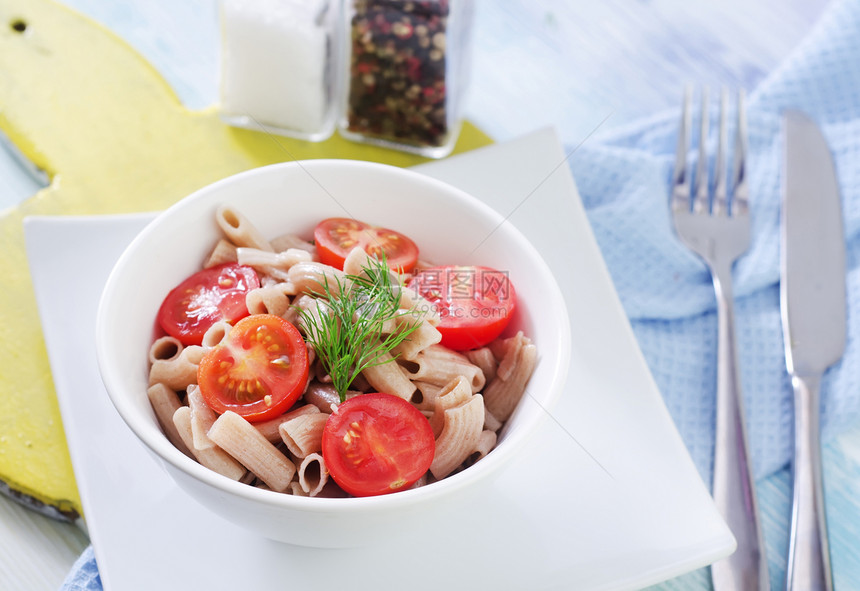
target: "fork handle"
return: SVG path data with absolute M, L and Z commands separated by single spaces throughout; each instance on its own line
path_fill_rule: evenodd
M 792 376 L 795 397 L 795 455 L 793 465 L 793 498 L 789 550 L 786 578 L 786 591 L 831 591 L 833 586 L 829 553 L 822 476 L 819 430 L 819 395 L 820 375 Z
M 715 503 L 737 541 L 737 549 L 732 555 L 711 565 L 711 575 L 715 591 L 754 591 L 770 589 L 768 570 L 747 442 L 742 394 L 737 359 L 731 276 L 731 262 L 712 269 L 717 300 L 718 330 L 718 358 L 716 436 L 714 459 L 713 494 Z

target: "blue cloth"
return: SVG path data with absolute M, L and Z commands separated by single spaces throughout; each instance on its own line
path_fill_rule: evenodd
M 790 383 L 786 374 L 779 311 L 779 236 L 781 161 L 780 113 L 788 107 L 803 110 L 819 123 L 835 156 L 843 200 L 848 258 L 848 343 L 844 359 L 826 375 L 822 385 L 824 437 L 830 438 L 856 421 L 860 410 L 860 326 L 860 274 L 857 270 L 860 240 L 860 1 L 840 0 L 832 6 L 817 27 L 784 63 L 748 97 L 749 149 L 748 163 L 753 227 L 753 245 L 735 266 L 736 322 L 750 441 L 759 483 L 774 588 L 780 586 L 784 573 L 790 484 L 785 467 L 790 460 L 793 408 Z M 710 277 L 702 262 L 676 240 L 666 203 L 678 128 L 678 110 L 631 125 L 579 147 L 570 163 L 596 236 L 642 350 L 678 428 L 704 480 L 710 482 L 713 456 L 716 341 L 715 299 Z M 102 587 L 91 547 L 80 557 L 63 586 L 63 591 L 100 591 Z M 834 524 L 831 531 L 832 554 L 850 558 L 833 566 L 860 574 L 844 524 Z M 666 584 L 666 590 L 708 587 L 707 574 L 701 570 Z M 850 493 L 837 491 L 837 500 L 851 504 Z
M 779 305 L 780 212 L 782 168 L 781 114 L 786 108 L 801 109 L 819 123 L 834 154 L 844 206 L 848 271 L 848 343 L 843 361 L 826 374 L 822 386 L 824 435 L 829 437 L 856 421 L 860 405 L 860 275 L 856 269 L 860 246 L 856 237 L 860 228 L 860 20 L 860 4 L 856 1 L 836 2 L 800 47 L 748 97 L 749 154 L 748 163 L 753 235 L 751 247 L 734 266 L 736 322 L 741 370 L 755 474 L 762 478 L 787 464 L 792 452 L 793 396 L 785 367 Z M 602 252 L 644 354 L 673 417 L 706 483 L 710 481 L 714 435 L 717 329 L 714 291 L 706 266 L 675 238 L 667 202 L 677 140 L 681 95 L 679 87 L 679 109 L 620 130 L 596 143 L 585 143 L 571 158 L 572 170 Z M 715 131 L 718 115 L 716 101 L 712 91 L 711 130 Z M 715 148 L 716 135 L 712 132 L 710 145 Z
M 62 587 L 62 591 L 102 591 L 102 584 L 94 554 L 93 547 L 89 545 L 74 564 Z

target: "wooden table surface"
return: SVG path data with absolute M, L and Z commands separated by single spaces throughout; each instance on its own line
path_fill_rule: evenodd
M 828 0 L 638 0 L 540 0 L 477 0 L 473 73 L 465 115 L 497 140 L 505 140 L 547 125 L 555 126 L 564 143 L 571 146 L 641 117 L 678 106 L 681 86 L 688 81 L 753 89 L 805 35 L 828 4 Z M 64 0 L 67 4 L 111 28 L 154 64 L 190 108 L 201 108 L 216 102 L 218 85 L 218 28 L 216 3 L 212 0 Z M 0 589 L 35 591 L 57 589 L 88 541 L 81 528 L 49 520 L 0 496 Z M 37 187 L 10 155 L 0 151 L 0 207 L 10 206 L 33 194 Z M 860 459 L 860 429 L 844 435 L 830 447 L 842 457 Z M 686 580 L 699 584 L 706 579 L 694 576 Z

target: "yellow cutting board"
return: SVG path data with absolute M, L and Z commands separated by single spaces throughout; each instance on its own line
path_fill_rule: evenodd
M 355 143 L 336 137 L 317 144 L 228 127 L 221 122 L 215 108 L 194 112 L 184 107 L 162 77 L 126 43 L 96 23 L 49 0 L 0 0 L 0 128 L 25 157 L 49 174 L 50 186 L 13 208 L 0 213 L 0 489 L 56 516 L 75 517 L 81 510 L 43 340 L 24 248 L 22 220 L 27 215 L 108 214 L 162 209 L 205 184 L 249 168 L 277 162 L 321 157 L 372 160 L 406 167 L 423 161 L 415 156 Z M 455 153 L 489 144 L 490 138 L 466 123 Z M 98 392 L 79 392 L 84 397 Z

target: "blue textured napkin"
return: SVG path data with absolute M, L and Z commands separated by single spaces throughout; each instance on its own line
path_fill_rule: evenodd
M 790 460 L 793 409 L 791 388 L 786 374 L 779 311 L 779 222 L 782 142 L 780 113 L 786 108 L 802 109 L 820 124 L 834 154 L 843 198 L 848 257 L 848 342 L 844 360 L 828 372 L 822 385 L 824 435 L 829 438 L 856 420 L 860 410 L 858 327 L 860 320 L 860 275 L 856 269 L 860 246 L 857 236 L 860 222 L 860 1 L 842 0 L 836 3 L 792 56 L 748 97 L 749 169 L 753 231 L 752 247 L 735 265 L 736 318 L 743 387 L 756 476 L 765 477 L 784 467 Z M 704 480 L 710 483 L 714 432 L 716 366 L 716 325 L 714 293 L 706 267 L 674 238 L 667 200 L 680 112 L 674 111 L 623 128 L 579 148 L 571 159 L 571 167 L 600 247 L 642 350 L 678 428 Z M 63 586 L 63 591 L 100 591 L 102 587 L 92 548 L 88 548 L 76 563 Z M 684 585 L 708 584 L 703 575 L 693 575 Z M 774 487 L 784 489 L 787 484 L 784 472 L 776 476 Z
M 792 454 L 793 395 L 785 367 L 779 305 L 779 270 L 782 151 L 781 113 L 787 108 L 801 109 L 819 123 L 834 155 L 844 207 L 848 272 L 848 345 L 843 360 L 828 372 L 822 384 L 824 436 L 831 436 L 856 419 L 860 408 L 860 349 L 858 345 L 860 314 L 860 276 L 855 269 L 860 248 L 857 237 L 860 212 L 860 1 L 837 1 L 793 54 L 748 97 L 749 154 L 748 163 L 753 233 L 752 247 L 734 266 L 738 346 L 749 433 L 756 476 L 763 477 L 786 465 Z M 714 293 L 707 267 L 675 238 L 667 202 L 678 131 L 681 89 L 678 110 L 618 131 L 599 142 L 585 145 L 572 156 L 571 167 L 598 241 L 641 348 L 670 411 L 705 481 L 710 483 L 714 435 L 717 329 Z M 711 128 L 714 132 L 719 114 L 712 96 Z

